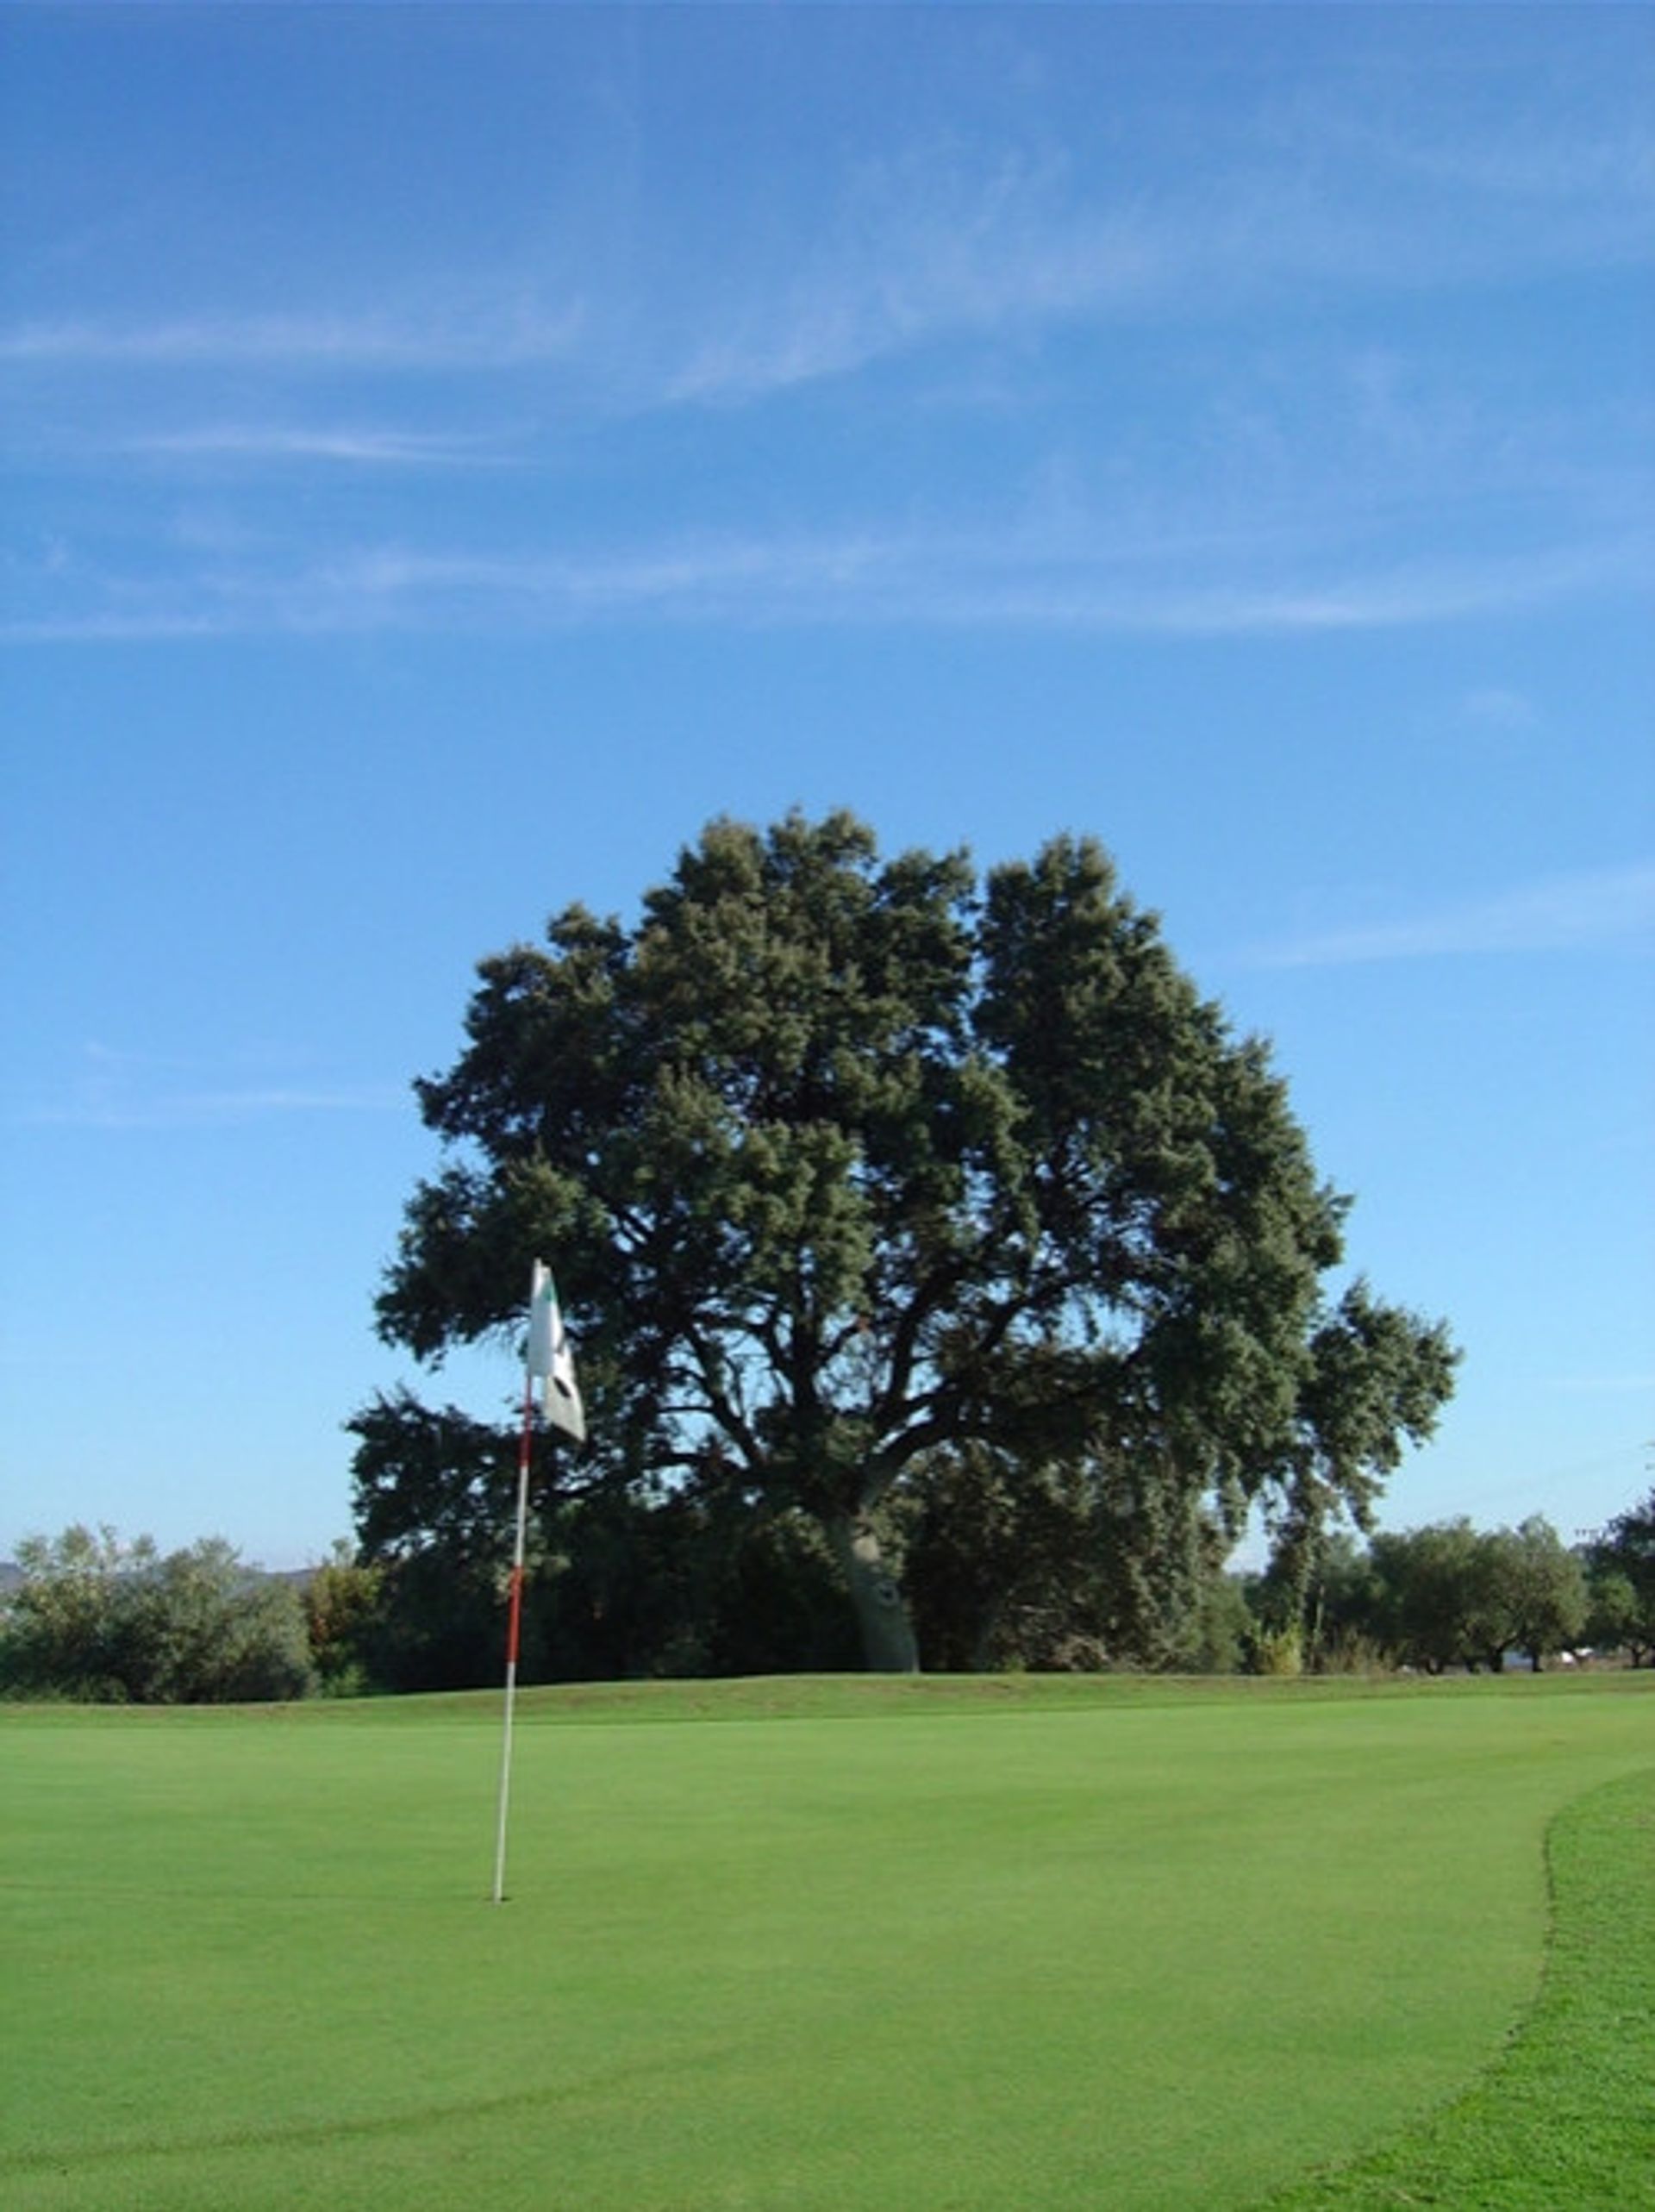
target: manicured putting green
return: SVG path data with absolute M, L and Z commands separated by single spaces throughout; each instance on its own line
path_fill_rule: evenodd
M 520 1713 L 508 1904 L 489 1906 L 498 1713 L 492 1701 L 438 1700 L 238 1714 L 0 1714 L 1 2199 L 11 2210 L 210 2207 L 803 2208 L 1237 2207 L 1380 2142 L 1475 2079 L 1535 1993 L 1547 1923 L 1543 1835 L 1558 1809 L 1594 1786 L 1655 1764 L 1652 1685 L 1627 1678 L 1316 1694 L 1295 1685 L 745 1685 L 525 1699 Z

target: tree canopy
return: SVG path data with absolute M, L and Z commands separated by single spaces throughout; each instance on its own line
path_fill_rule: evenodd
M 1655 1659 L 1655 1490 L 1611 1521 L 1587 1552 L 1599 1621 L 1595 1633 L 1599 1640 L 1631 1648 L 1636 1662 L 1646 1657 Z
M 1289 1572 L 1306 1572 L 1321 1530 L 1341 1514 L 1360 1525 L 1408 1441 L 1426 1437 L 1451 1390 L 1455 1355 L 1444 1327 L 1379 1301 L 1360 1279 L 1330 1295 L 1349 1202 L 1321 1181 L 1264 1043 L 1233 1034 L 1219 1006 L 1200 995 L 1095 841 L 1065 835 L 980 878 L 964 853 L 879 855 L 872 832 L 844 812 L 759 828 L 716 820 L 644 899 L 633 926 L 568 906 L 544 935 L 483 961 L 455 1065 L 416 1088 L 445 1162 L 415 1193 L 377 1308 L 382 1334 L 433 1364 L 456 1345 L 518 1332 L 531 1259 L 552 1259 L 580 1358 L 591 1441 L 560 1459 L 562 1488 L 659 1485 L 751 1516 L 799 1515 L 821 1528 L 855 1609 L 869 1664 L 900 1669 L 917 1663 L 893 1508 L 964 1454 L 1015 1484 L 1065 1467 L 1104 1486 L 1111 1509 L 1087 1519 L 1121 1544 L 1134 1526 L 1236 1531 L 1251 1503 L 1263 1503 Z M 359 1415 L 358 1520 L 372 1550 L 415 1549 L 502 1488 L 503 1456 L 469 1428 L 451 1468 L 433 1447 L 434 1415 L 404 1397 Z

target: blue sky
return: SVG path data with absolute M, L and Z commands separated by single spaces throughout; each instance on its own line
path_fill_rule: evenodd
M 1655 1418 L 1655 748 L 1651 746 L 1655 16 L 1641 9 L 273 7 L 0 11 L 0 134 L 9 241 L 0 266 L 6 984 L 0 1542 L 84 1518 L 177 1544 L 218 1532 L 272 1566 L 314 1559 L 349 1528 L 348 1412 L 414 1371 L 372 1336 L 371 1302 L 415 1180 L 436 1164 L 409 1086 L 453 1058 L 473 965 L 572 899 L 625 914 L 709 817 L 852 805 L 890 846 L 966 844 L 987 864 L 1066 828 L 1098 834 L 1203 987 L 1273 1043 L 1323 1174 L 1356 1196 L 1349 1251 L 1384 1295 L 1452 1320 L 1466 1359 L 1441 1434 L 1393 1480 L 1382 1518 L 1595 1525 L 1648 1490 Z M 434 1388 L 485 1414 L 515 1388 L 505 1353 L 452 1363 Z

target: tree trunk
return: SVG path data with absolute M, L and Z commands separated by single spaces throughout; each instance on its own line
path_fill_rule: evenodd
M 827 1527 L 832 1547 L 843 1572 L 861 1634 L 865 1665 L 870 1672 L 915 1673 L 920 1671 L 916 1640 L 902 1593 L 883 1561 L 878 1538 L 868 1522 L 860 1516 L 836 1516 Z

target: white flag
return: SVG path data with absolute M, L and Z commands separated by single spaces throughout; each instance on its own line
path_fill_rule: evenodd
M 551 1271 L 538 1260 L 534 1263 L 528 1357 L 528 1376 L 543 1385 L 543 1404 L 548 1423 L 583 1443 L 586 1434 L 583 1406 Z

